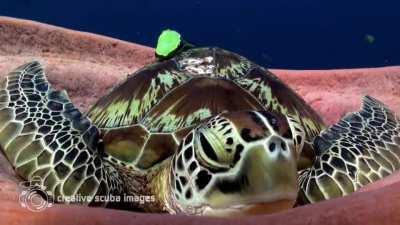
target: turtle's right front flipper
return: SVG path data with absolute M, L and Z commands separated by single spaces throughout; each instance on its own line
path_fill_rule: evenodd
M 7 75 L 0 87 L 0 145 L 7 158 L 12 164 L 18 174 L 27 180 L 39 178 L 48 191 L 52 192 L 56 201 L 72 202 L 70 197 L 79 196 L 85 196 L 81 203 L 88 203 L 94 195 L 106 195 L 119 191 L 121 183 L 115 171 L 101 160 L 101 154 L 98 150 L 99 140 L 99 130 L 73 106 L 65 92 L 53 91 L 45 76 L 41 64 L 35 61 L 24 65 Z
M 396 170 L 400 169 L 400 121 L 392 111 L 388 109 L 380 102 L 368 96 L 364 97 L 362 109 L 358 112 L 352 113 L 342 119 L 336 124 L 323 131 L 314 141 L 314 146 L 315 150 L 319 155 L 313 167 L 305 170 L 300 174 L 300 191 L 298 204 L 310 203 L 342 196 L 346 195 L 357 190 L 363 186 L 373 182 L 390 174 Z

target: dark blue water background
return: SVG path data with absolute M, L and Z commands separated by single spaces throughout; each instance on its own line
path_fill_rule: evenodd
M 244 1 L 232 0 L 174 0 L 153 1 L 147 0 L 122 0 L 118 1 L 104 0 L 90 1 L 86 0 L 0 0 L 0 15 L 29 19 L 78 30 L 101 34 L 154 47 L 159 32 L 165 28 L 172 28 L 181 32 L 186 39 L 202 46 L 219 46 L 239 53 L 265 66 L 277 68 L 310 69 L 368 67 L 391 65 L 400 65 L 400 0 L 394 0 L 248 0 Z M 367 35 L 374 38 L 368 40 Z

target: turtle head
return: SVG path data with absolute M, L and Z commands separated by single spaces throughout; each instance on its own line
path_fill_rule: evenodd
M 297 144 L 293 134 L 294 130 L 290 120 L 281 114 L 276 114 L 263 111 L 244 111 L 240 112 L 224 113 L 212 118 L 194 129 L 183 139 L 177 154 L 173 158 L 170 180 L 173 197 L 180 210 L 188 213 L 215 216 L 225 216 L 269 213 L 292 207 L 298 193 L 296 161 L 299 155 L 296 149 Z
M 158 38 L 157 44 L 155 52 L 156 57 L 158 60 L 162 60 L 169 59 L 173 57 L 182 52 L 194 47 L 194 46 L 183 39 L 179 33 L 173 30 L 167 29 L 163 31 L 162 31 Z

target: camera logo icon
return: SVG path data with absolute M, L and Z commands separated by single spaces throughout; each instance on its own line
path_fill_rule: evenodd
M 53 206 L 54 205 L 53 194 L 51 191 L 45 190 L 48 188 L 43 185 L 43 180 L 39 177 L 34 177 L 29 181 L 20 182 L 19 186 L 23 189 L 19 196 L 19 201 L 21 206 L 33 212 L 40 212 L 44 210 Z

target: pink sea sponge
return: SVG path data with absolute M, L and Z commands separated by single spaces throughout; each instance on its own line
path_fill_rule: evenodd
M 101 96 L 132 72 L 144 65 L 154 61 L 153 49 L 146 47 L 96 35 L 74 31 L 29 21 L 10 18 L 0 17 L 0 75 L 4 75 L 16 67 L 33 59 L 38 59 L 46 64 L 46 72 L 51 83 L 58 89 L 66 89 L 75 105 L 84 111 Z M 364 224 L 400 224 L 400 191 L 400 173 L 396 173 L 349 196 L 289 210 L 284 212 L 270 215 L 244 218 L 235 220 L 153 214 L 143 214 L 109 209 L 74 206 L 57 205 L 40 213 L 34 213 L 22 208 L 18 201 L 18 180 L 8 162 L 0 154 L 0 216 L 2 224 L 112 224 L 262 224 Z M 367 94 L 379 99 L 400 114 L 400 67 L 375 68 L 342 70 L 305 71 L 271 70 L 301 95 L 314 108 L 319 112 L 327 123 L 333 123 L 347 112 L 358 110 L 361 103 L 361 97 Z

